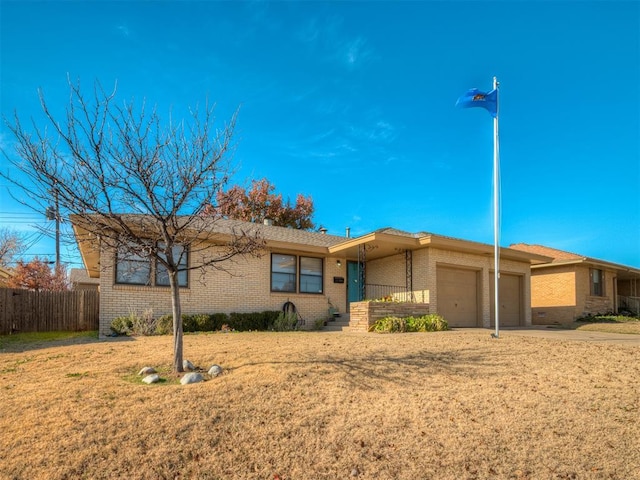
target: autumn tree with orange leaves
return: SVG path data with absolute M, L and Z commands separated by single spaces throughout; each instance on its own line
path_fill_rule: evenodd
M 312 218 L 314 210 L 312 197 L 298 194 L 294 206 L 289 200 L 283 201 L 282 194 L 275 193 L 275 186 L 268 179 L 264 178 L 259 180 L 253 180 L 249 190 L 239 186 L 235 186 L 226 191 L 219 190 L 216 198 L 217 206 L 207 209 L 207 214 L 216 214 L 226 218 L 256 223 L 261 223 L 265 220 L 271 220 L 274 225 L 306 230 L 311 230 L 315 228 Z
M 18 261 L 14 271 L 14 275 L 8 280 L 7 284 L 8 288 L 26 289 L 34 291 L 65 291 L 69 290 L 69 284 L 67 276 L 66 267 L 60 263 L 52 270 L 47 262 L 36 257 L 27 263 L 21 260 Z

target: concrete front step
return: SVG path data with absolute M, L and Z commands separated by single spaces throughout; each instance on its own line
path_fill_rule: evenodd
M 322 331 L 327 332 L 346 332 L 350 330 L 350 328 L 348 325 L 344 326 L 336 325 L 326 325 L 322 330 Z
M 342 314 L 341 316 L 331 320 L 327 322 L 327 325 L 323 329 L 323 331 L 349 331 L 349 323 L 350 319 L 348 314 Z

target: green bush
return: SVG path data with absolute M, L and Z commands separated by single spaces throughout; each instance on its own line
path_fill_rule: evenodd
M 640 320 L 640 318 L 629 315 L 623 315 L 612 313 L 604 314 L 589 315 L 581 317 L 576 320 L 578 322 L 603 323 L 619 323 L 634 322 Z
M 182 320 L 183 332 L 188 333 L 192 333 L 197 331 L 196 316 L 191 314 L 182 314 Z
M 117 317 L 112 320 L 110 328 L 114 332 L 120 335 L 151 335 L 156 334 L 157 322 L 153 317 L 153 311 L 150 309 L 144 311 L 141 315 L 133 312 L 126 316 Z
M 327 319 L 323 317 L 316 319 L 313 324 L 312 330 L 317 331 L 322 330 L 325 325 L 326 327 L 327 321 Z
M 157 320 L 155 334 L 158 335 L 164 335 L 173 334 L 173 319 L 172 315 L 163 315 Z
M 369 328 L 369 331 L 380 333 L 402 333 L 407 331 L 407 323 L 405 318 L 393 316 L 390 316 L 379 319 Z
M 382 318 L 376 321 L 369 329 L 370 332 L 387 333 L 422 332 L 444 331 L 448 329 L 448 323 L 444 318 L 436 314 L 431 314 L 418 317 L 401 317 L 391 316 Z
M 207 329 L 203 331 L 216 331 L 221 330 L 223 324 L 228 324 L 229 320 L 229 316 L 225 313 L 216 313 L 214 314 L 210 314 L 208 320 Z
M 225 313 L 203 314 L 182 314 L 183 328 L 184 333 L 199 332 L 211 332 L 221 330 L 223 325 L 227 325 L 232 330 L 240 331 L 261 330 L 274 330 L 273 326 L 278 322 L 279 315 L 283 312 L 275 311 L 264 311 L 262 312 L 240 313 L 233 313 L 229 315 Z M 114 329 L 118 327 L 128 334 L 132 333 L 148 335 L 155 334 L 159 335 L 172 334 L 173 330 L 173 318 L 171 314 L 166 314 L 153 322 L 153 330 L 145 326 L 149 321 L 148 319 L 144 321 L 139 317 L 132 315 L 125 317 L 120 317 L 112 322 L 112 330 L 119 332 Z
M 280 312 L 278 316 L 271 327 L 272 330 L 277 331 L 292 331 L 297 329 L 298 318 L 296 313 L 290 313 Z
M 223 324 L 228 323 L 228 315 L 224 313 L 217 313 L 213 314 L 182 314 L 183 328 L 183 332 L 210 332 L 220 330 Z M 173 318 L 171 314 L 167 314 L 158 319 L 155 334 L 169 334 L 173 332 Z
M 228 326 L 232 329 L 238 331 L 246 331 L 257 330 L 264 331 L 270 329 L 277 319 L 280 312 L 276 311 L 265 311 L 261 312 L 241 313 L 234 312 L 229 315 Z
M 408 331 L 417 332 L 428 332 L 448 330 L 448 323 L 444 318 L 436 314 L 431 314 L 418 317 L 407 317 Z
M 133 314 L 129 314 L 131 315 L 117 317 L 112 320 L 110 327 L 113 332 L 119 335 L 128 335 L 132 332 L 133 322 Z

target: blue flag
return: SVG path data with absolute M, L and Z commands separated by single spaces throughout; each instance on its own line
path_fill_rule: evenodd
M 475 88 L 469 90 L 457 100 L 456 105 L 465 108 L 481 107 L 487 110 L 494 118 L 497 116 L 498 104 L 497 105 L 498 100 L 497 89 L 494 89 L 487 93 L 482 92 Z

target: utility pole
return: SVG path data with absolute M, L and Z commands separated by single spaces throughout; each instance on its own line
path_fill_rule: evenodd
M 56 258 L 55 263 L 57 272 L 60 265 L 60 219 L 59 208 L 58 193 L 57 188 L 53 190 L 54 198 L 54 206 L 51 206 L 46 209 L 46 218 L 49 220 L 55 220 L 55 240 L 56 244 L 55 246 Z

